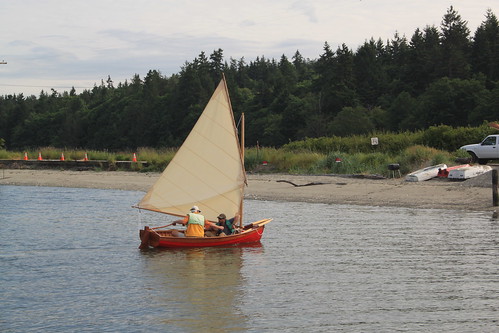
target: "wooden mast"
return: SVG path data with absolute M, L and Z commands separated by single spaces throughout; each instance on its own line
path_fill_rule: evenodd
M 241 153 L 241 158 L 243 166 L 244 174 L 245 172 L 244 161 L 245 151 L 244 153 L 245 147 L 245 130 L 244 132 L 245 126 L 244 117 L 244 113 L 242 113 L 241 116 L 241 136 L 240 141 L 241 141 L 240 145 Z M 240 213 L 239 226 L 243 228 L 243 207 L 244 195 L 242 196 L 240 207 Z M 244 182 L 247 182 L 246 178 Z

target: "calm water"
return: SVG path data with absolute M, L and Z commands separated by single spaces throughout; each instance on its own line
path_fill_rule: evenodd
M 138 229 L 143 224 L 168 224 L 168 217 L 138 211 L 130 207 L 143 195 L 139 192 L 59 188 L 0 186 L 0 332 L 376 332 L 497 332 L 499 314 L 499 221 L 491 219 L 491 213 L 467 213 L 451 211 L 252 201 L 246 202 L 247 221 L 273 216 L 259 246 L 222 248 L 139 251 Z

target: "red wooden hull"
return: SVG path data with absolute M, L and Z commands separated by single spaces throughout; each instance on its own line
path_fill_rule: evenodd
M 263 234 L 265 226 L 262 225 L 245 231 L 241 233 L 227 236 L 207 237 L 177 237 L 173 236 L 167 231 L 157 231 L 147 228 L 140 230 L 141 247 L 142 249 L 150 247 L 165 248 L 197 247 L 207 247 L 226 246 L 259 242 Z

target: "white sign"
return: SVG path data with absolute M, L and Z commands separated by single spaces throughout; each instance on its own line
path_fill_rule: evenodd
M 377 137 L 373 137 L 372 139 L 371 137 L 371 145 L 378 145 L 378 139 Z

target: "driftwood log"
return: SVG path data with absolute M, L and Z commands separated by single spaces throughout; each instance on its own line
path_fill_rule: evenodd
M 296 184 L 290 181 L 284 180 L 278 180 L 275 182 L 283 182 L 288 183 L 296 187 L 301 187 L 305 186 L 318 185 L 328 184 L 330 183 L 320 182 L 312 182 L 305 184 L 301 184 L 303 185 Z

